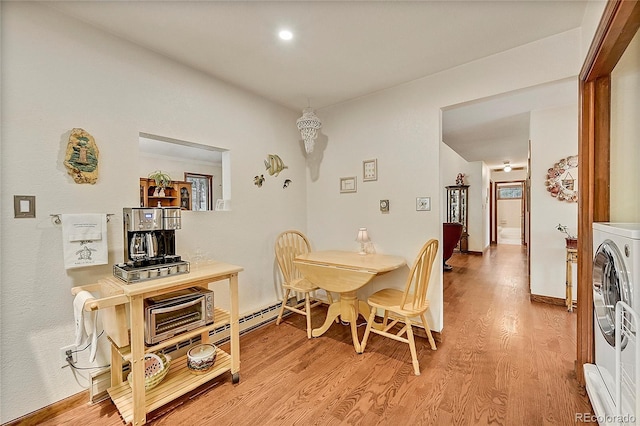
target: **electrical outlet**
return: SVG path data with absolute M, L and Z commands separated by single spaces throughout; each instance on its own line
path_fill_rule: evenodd
M 67 361 L 67 351 L 71 351 L 72 362 L 76 362 L 77 361 L 76 350 L 77 349 L 75 345 L 71 345 L 64 347 L 60 348 L 60 362 L 61 368 L 68 367 L 69 365 Z

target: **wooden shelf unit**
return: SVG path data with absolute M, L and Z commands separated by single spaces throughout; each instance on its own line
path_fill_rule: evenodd
M 212 369 L 202 374 L 196 375 L 190 372 L 186 364 L 186 356 L 171 361 L 171 365 L 168 373 L 159 385 L 145 392 L 145 412 L 147 413 L 157 409 L 169 402 L 195 389 L 205 383 L 225 373 L 231 369 L 231 356 L 218 348 L 215 363 Z M 128 381 L 119 384 L 108 389 L 109 395 L 126 423 L 141 424 L 134 422 L 135 417 L 133 399 L 133 391 Z
M 152 346 L 145 346 L 145 353 L 156 352 L 161 350 L 167 347 L 174 346 L 179 343 L 190 339 L 199 335 L 205 334 L 208 335 L 211 330 L 224 326 L 230 323 L 230 319 L 231 317 L 229 312 L 220 308 L 216 307 L 214 309 L 214 322 L 204 327 L 182 333 Z M 120 355 L 125 362 L 131 362 L 131 345 L 120 347 L 110 339 L 111 342 L 114 346 L 114 348 Z
M 83 290 L 101 292 L 103 298 L 86 300 L 84 307 L 86 311 L 101 309 L 104 327 L 111 343 L 111 386 L 107 391 L 125 421 L 136 426 L 146 423 L 146 414 L 162 406 L 226 372 L 230 372 L 233 384 L 238 382 L 240 366 L 239 352 L 238 285 L 238 274 L 244 268 L 220 262 L 211 262 L 207 264 L 192 267 L 190 273 L 136 283 L 127 284 L 112 276 L 100 280 L 98 285 L 75 287 L 71 290 L 74 295 Z M 214 323 L 178 335 L 148 347 L 144 343 L 144 299 L 195 286 L 206 287 L 221 280 L 228 280 L 229 288 L 230 311 L 214 307 Z M 230 328 L 230 353 L 217 349 L 216 362 L 210 371 L 197 374 L 190 372 L 186 366 L 186 356 L 173 359 L 166 377 L 155 388 L 144 391 L 144 355 L 188 340 L 199 335 L 203 343 L 209 343 L 209 331 L 228 324 Z M 122 377 L 122 368 L 125 361 L 131 364 L 132 385 Z M 127 321 L 125 304 L 129 303 L 129 316 Z M 126 331 L 128 321 L 131 330 Z
M 179 207 L 184 210 L 191 210 L 192 190 L 192 186 L 191 182 L 177 181 L 172 181 L 170 185 L 165 188 L 165 197 L 154 196 L 156 187 L 154 179 L 140 178 L 140 207 L 157 207 L 159 202 L 161 207 Z

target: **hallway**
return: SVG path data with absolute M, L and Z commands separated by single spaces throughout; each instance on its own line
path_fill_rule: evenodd
M 473 424 L 470 406 L 476 410 L 488 404 L 498 417 L 505 416 L 508 424 L 575 424 L 576 413 L 592 413 L 586 392 L 579 386 L 575 377 L 574 364 L 576 357 L 576 313 L 569 314 L 564 307 L 530 302 L 528 289 L 526 247 L 513 245 L 494 245 L 482 256 L 455 254 L 448 262 L 454 269 L 444 274 L 444 337 L 453 363 L 467 369 L 467 374 L 457 378 L 462 395 L 451 394 L 454 411 L 464 410 L 466 418 Z M 485 420 L 478 416 L 478 423 L 484 424 Z

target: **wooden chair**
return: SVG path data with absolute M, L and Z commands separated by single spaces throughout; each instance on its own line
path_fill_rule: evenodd
M 280 324 L 285 309 L 306 316 L 308 338 L 312 338 L 311 319 L 311 308 L 319 305 L 323 302 L 315 297 L 315 292 L 319 288 L 304 278 L 295 266 L 293 261 L 296 256 L 310 252 L 310 245 L 308 239 L 301 232 L 293 230 L 283 231 L 276 239 L 275 248 L 276 259 L 283 276 L 283 284 L 284 296 L 276 322 L 276 326 Z M 299 294 L 304 294 L 304 301 L 293 306 L 287 305 L 289 297 L 292 292 Z M 333 303 L 331 293 L 327 292 L 329 303 Z
M 425 329 L 432 350 L 436 350 L 436 346 L 424 313 L 429 309 L 429 302 L 426 297 L 432 268 L 439 244 L 437 240 L 431 239 L 421 249 L 410 271 L 404 290 L 388 288 L 379 291 L 370 296 L 367 301 L 372 308 L 361 346 L 361 352 L 365 349 L 370 332 L 409 344 L 415 375 L 420 375 L 419 364 L 416 351 L 411 318 L 419 316 Z M 377 308 L 384 310 L 384 316 L 382 324 L 374 323 Z M 404 323 L 404 327 L 394 334 L 390 331 L 397 323 Z M 388 323 L 390 311 L 392 315 L 392 321 Z M 401 336 L 406 333 L 406 338 Z

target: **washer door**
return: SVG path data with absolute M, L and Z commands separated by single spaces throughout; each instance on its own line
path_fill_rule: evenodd
M 598 248 L 594 257 L 593 268 L 593 290 L 594 314 L 604 338 L 611 346 L 615 346 L 615 307 L 617 302 L 621 300 L 632 306 L 628 274 L 621 254 L 616 244 L 607 238 Z M 626 345 L 626 338 L 622 341 L 623 349 Z

